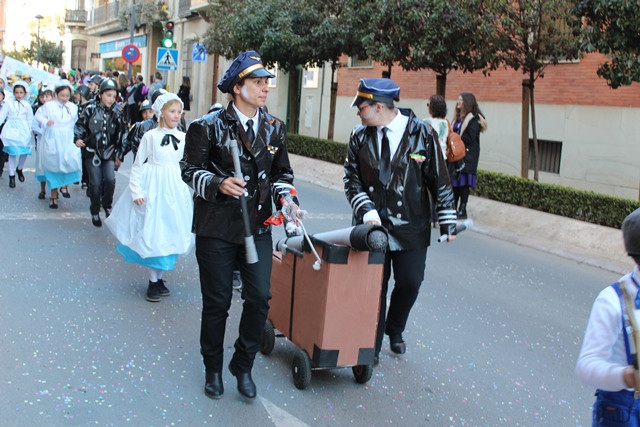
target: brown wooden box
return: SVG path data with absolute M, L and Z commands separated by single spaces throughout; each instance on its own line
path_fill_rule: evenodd
M 277 329 L 308 355 L 314 368 L 324 368 L 373 364 L 376 330 L 380 301 L 380 294 L 383 270 L 384 252 L 359 252 L 344 246 L 329 244 L 315 239 L 313 244 L 323 260 L 319 271 L 312 269 L 316 258 L 310 253 L 305 253 L 303 257 L 298 257 L 289 251 L 284 256 L 279 252 L 274 252 L 271 285 L 272 298 L 269 318 Z

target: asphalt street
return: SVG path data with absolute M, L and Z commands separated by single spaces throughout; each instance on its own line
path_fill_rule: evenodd
M 448 245 L 433 242 L 428 255 L 425 282 L 406 331 L 407 353 L 399 357 L 390 352 L 385 340 L 380 364 L 367 384 L 356 384 L 350 369 L 314 370 L 309 389 L 296 390 L 291 379 L 291 361 L 296 348 L 284 338 L 276 340 L 276 349 L 268 356 L 259 354 L 253 371 L 259 397 L 250 404 L 239 398 L 233 377 L 224 371 L 225 396 L 214 402 L 203 395 L 204 371 L 198 347 L 201 301 L 194 253 L 181 258 L 165 279 L 173 294 L 155 305 L 144 300 L 147 278 L 143 267 L 125 263 L 115 251 L 115 240 L 106 228 L 97 229 L 91 225 L 88 199 L 78 185 L 71 188 L 71 199 L 60 199 L 57 212 L 36 197 L 39 190 L 33 176 L 33 158 L 25 168 L 26 181 L 9 190 L 6 173 L 0 180 L 0 411 L 3 425 L 228 425 L 322 426 L 327 425 L 568 425 L 589 426 L 593 392 L 576 381 L 573 370 L 592 301 L 601 288 L 619 278 L 616 273 L 470 230 Z M 305 223 L 310 234 L 350 226 L 350 209 L 341 192 L 299 181 L 301 206 L 309 212 Z M 235 292 L 225 340 L 225 360 L 232 355 L 241 306 L 240 294 Z M 117 174 L 117 196 L 126 184 L 130 159 Z M 281 229 L 275 231 L 274 241 L 283 236 Z

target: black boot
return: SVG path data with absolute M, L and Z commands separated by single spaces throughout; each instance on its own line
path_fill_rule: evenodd
M 11 188 L 15 188 L 16 186 L 15 180 L 15 176 L 9 176 L 9 187 Z
M 467 203 L 461 203 L 460 206 L 459 210 L 457 212 L 457 219 L 467 219 L 466 204 Z
M 24 182 L 25 180 L 25 176 L 24 178 L 23 171 L 20 169 L 16 169 L 16 173 L 20 182 Z
M 153 282 L 149 281 L 149 284 L 146 296 L 147 301 L 154 302 L 159 302 L 160 300 L 160 290 L 157 282 Z

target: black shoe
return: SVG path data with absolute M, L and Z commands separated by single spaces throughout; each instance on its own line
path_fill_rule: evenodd
M 379 356 L 374 356 L 373 361 L 373 366 L 378 366 L 379 364 Z
M 25 180 L 25 178 L 22 170 L 18 169 L 16 169 L 16 173 L 20 182 L 24 182 Z
M 99 214 L 95 214 L 97 215 L 92 215 L 92 222 L 95 227 L 100 227 L 102 226 L 102 222 L 100 218 Z
M 112 211 L 112 208 L 107 208 L 105 207 L 104 209 L 106 217 L 107 218 L 109 217 Z
M 224 393 L 224 389 L 221 372 L 206 372 L 205 377 L 205 382 L 204 391 L 206 396 L 213 399 L 220 399 Z
M 170 294 L 170 290 L 165 286 L 164 281 L 163 279 L 158 279 L 157 284 L 160 297 L 161 296 L 169 296 Z
M 15 176 L 9 176 L 9 187 L 11 188 L 15 188 L 16 186 L 15 180 Z
M 58 209 L 57 198 L 53 198 L 53 196 L 50 200 L 50 205 L 48 206 L 52 209 Z
M 45 199 L 46 195 L 44 191 L 41 191 L 38 195 L 38 199 L 43 200 Z
M 157 282 L 153 282 L 149 281 L 149 285 L 147 290 L 146 297 L 147 301 L 154 302 L 159 302 L 160 300 L 160 290 L 158 286 Z
M 466 204 L 467 203 L 462 203 L 464 204 L 461 204 L 459 209 L 456 214 L 457 215 L 457 219 L 467 219 Z
M 63 192 L 61 188 L 60 192 L 64 198 L 69 198 L 71 197 L 69 191 L 68 193 L 68 189 L 64 189 L 66 190 L 64 191 Z
M 404 342 L 401 334 L 397 335 L 390 336 L 390 347 L 391 351 L 397 354 L 404 354 L 406 351 L 406 346 L 405 342 Z
M 81 185 L 81 189 L 87 189 L 88 187 L 88 186 L 86 182 L 82 182 Z
M 237 380 L 237 388 L 240 394 L 245 397 L 249 399 L 254 399 L 257 395 L 255 383 L 253 381 L 250 372 L 237 372 L 230 362 L 229 367 L 231 374 L 235 376 Z

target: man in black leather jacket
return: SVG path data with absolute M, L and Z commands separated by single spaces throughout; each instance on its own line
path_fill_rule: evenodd
M 116 108 L 117 87 L 115 81 L 109 77 L 101 81 L 97 97 L 86 104 L 76 123 L 74 130 L 76 145 L 82 148 L 83 163 L 87 171 L 89 188 L 89 194 L 91 201 L 90 209 L 93 225 L 100 228 L 102 224 L 99 213 L 101 205 L 104 209 L 106 216 L 110 215 L 115 187 L 115 170 L 122 160 L 122 145 L 128 131 L 123 115 L 122 109 Z
M 272 202 L 279 208 L 281 204 L 280 199 L 293 193 L 293 173 L 288 159 L 285 123 L 263 111 L 268 91 L 268 78 L 273 77 L 264 67 L 257 52 L 248 51 L 235 58 L 216 87 L 233 97 L 227 108 L 214 111 L 191 123 L 187 132 L 184 156 L 181 166 L 184 181 L 194 189 L 194 212 L 193 231 L 196 235 L 196 255 L 199 267 L 203 303 L 200 344 L 206 370 L 205 381 L 205 394 L 212 398 L 220 398 L 224 392 L 222 378 L 225 327 L 232 296 L 232 279 L 234 267 L 238 266 L 244 282 L 241 296 L 244 300 L 238 338 L 235 342 L 235 351 L 229 366 L 232 375 L 236 376 L 238 391 L 246 398 L 256 398 L 256 387 L 250 375 L 255 356 L 259 349 L 269 307 L 272 242 L 270 226 L 263 224 L 272 214 Z M 246 194 L 247 213 L 258 256 L 258 263 L 248 264 L 245 254 L 245 233 L 239 196 Z M 234 177 L 234 165 L 230 145 L 231 139 L 238 142 L 243 179 Z
M 405 353 L 406 345 L 402 337 L 410 311 L 416 300 L 424 276 L 427 248 L 430 242 L 430 197 L 435 202 L 441 234 L 446 235 L 449 242 L 454 239 L 456 214 L 453 205 L 453 197 L 446 165 L 440 149 L 428 125 L 416 118 L 412 110 L 394 108 L 394 101 L 399 101 L 400 88 L 390 79 L 361 79 L 357 94 L 352 105 L 357 107 L 362 124 L 353 130 L 350 137 L 344 177 L 345 193 L 352 207 L 355 223 L 367 223 L 385 226 L 389 233 L 389 245 L 386 252 L 375 353 L 374 364 L 378 363 L 384 333 L 390 336 L 390 349 L 397 354 Z M 388 313 L 386 313 L 387 289 L 391 271 L 393 265 L 395 284 L 392 293 Z

